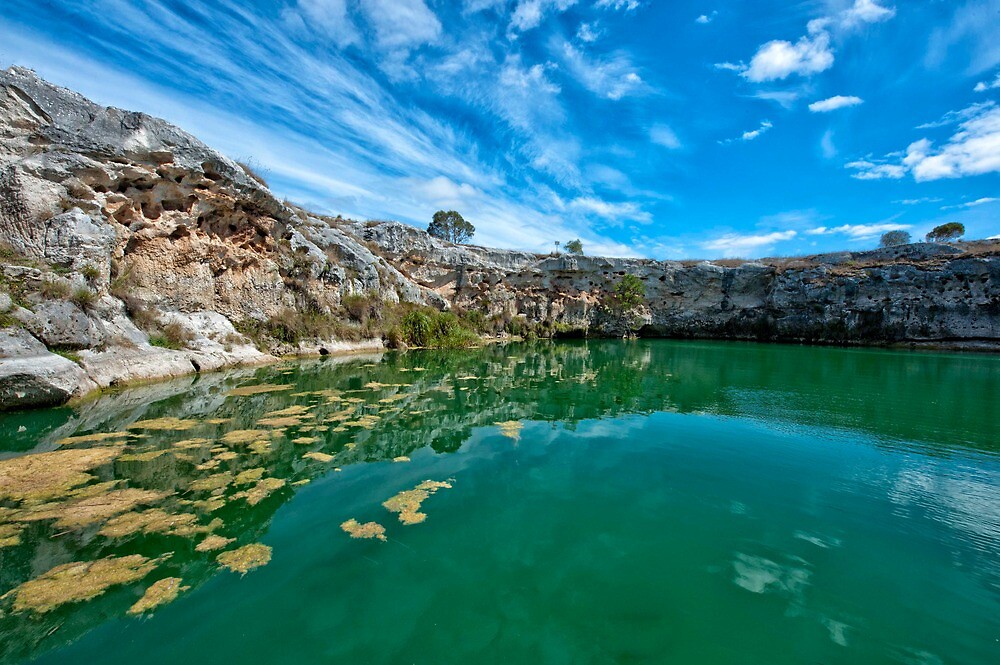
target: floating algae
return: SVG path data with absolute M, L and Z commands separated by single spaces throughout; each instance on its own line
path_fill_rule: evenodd
M 242 429 L 240 430 L 231 430 L 223 435 L 221 440 L 227 444 L 234 445 L 247 444 L 263 437 L 265 438 L 269 436 L 268 432 L 261 430 L 248 430 Z
M 258 504 L 279 489 L 285 486 L 287 481 L 283 479 L 275 478 L 265 478 L 258 482 L 256 486 L 246 492 L 246 500 L 249 505 L 253 506 Z
M 229 418 L 213 418 L 204 420 L 204 423 L 212 425 L 218 425 L 230 422 L 233 419 Z
M 216 460 L 223 461 L 230 461 L 238 458 L 240 456 L 235 451 L 225 450 L 214 455 Z
M 204 438 L 192 438 L 172 443 L 173 447 L 187 450 L 188 449 L 194 449 L 201 448 L 211 443 L 211 440 Z
M 160 431 L 185 431 L 199 425 L 199 421 L 187 419 L 187 420 L 174 417 L 163 417 L 161 418 L 145 420 L 135 422 L 127 426 L 128 429 L 140 429 Z
M 138 506 L 159 502 L 169 495 L 165 492 L 133 488 L 128 488 L 73 500 L 68 502 L 43 504 L 24 510 L 18 518 L 19 521 L 36 521 L 50 519 L 55 519 L 55 526 L 64 529 L 76 529 L 99 523 L 122 513 L 133 510 Z
M 250 451 L 256 454 L 262 455 L 270 452 L 272 446 L 270 442 L 266 440 L 259 440 L 254 442 L 248 447 Z
M 24 529 L 24 525 L 18 524 L 8 524 L 0 523 L 0 549 L 15 546 L 21 544 L 20 533 Z
M 190 513 L 172 514 L 158 508 L 154 508 L 140 512 L 125 513 L 108 521 L 98 533 L 106 538 L 121 538 L 141 532 L 146 534 L 153 533 L 190 537 L 208 529 L 198 525 L 196 516 Z
M 65 446 L 86 443 L 98 443 L 110 440 L 124 439 L 132 434 L 129 432 L 126 431 L 122 432 L 107 432 L 67 437 L 56 441 L 56 445 Z
M 308 452 L 303 455 L 303 457 L 324 463 L 331 462 L 335 456 L 320 452 Z
M 103 447 L 101 448 L 69 449 L 27 455 L 0 461 L 0 500 L 7 499 L 35 502 L 43 501 L 62 496 L 75 488 L 92 480 L 93 476 L 85 472 L 108 463 L 120 454 L 120 449 Z
M 180 593 L 191 588 L 180 584 L 184 581 L 180 578 L 169 577 L 156 581 L 147 589 L 142 598 L 130 607 L 128 611 L 129 614 L 139 614 L 144 613 L 175 600 Z
M 218 459 L 212 459 L 208 461 L 201 464 L 198 464 L 195 468 L 200 471 L 206 471 L 213 470 L 221 465 L 221 461 Z
M 360 523 L 356 520 L 352 518 L 344 522 L 340 525 L 342 530 L 349 534 L 352 538 L 359 539 L 370 539 L 374 538 L 382 541 L 386 541 L 385 528 L 381 525 L 375 522 Z
M 187 488 L 192 491 L 206 491 L 210 492 L 223 489 L 233 482 L 233 475 L 229 472 L 222 472 L 194 480 Z
M 406 456 L 397 456 L 392 459 L 393 462 L 396 463 L 410 462 L 411 461 L 410 457 Z
M 397 513 L 399 521 L 407 525 L 422 523 L 427 517 L 426 513 L 419 512 L 422 502 L 440 489 L 453 487 L 449 482 L 425 480 L 411 490 L 404 490 L 381 504 L 390 512 Z
M 256 543 L 219 554 L 216 560 L 222 565 L 235 572 L 245 574 L 251 570 L 267 564 L 270 560 L 272 549 L 265 545 Z
M 313 408 L 303 405 L 294 405 L 283 409 L 269 412 L 264 415 L 270 417 L 295 416 L 301 416 L 306 414 Z
M 278 417 L 263 418 L 257 422 L 258 425 L 270 427 L 290 427 L 302 425 L 302 419 L 298 416 L 282 416 Z
M 309 445 L 315 443 L 320 440 L 316 437 L 310 437 L 307 436 L 303 437 L 299 437 L 290 441 L 294 444 L 301 445 Z
M 512 439 L 516 442 L 520 440 L 520 434 L 523 428 L 523 423 L 519 421 L 506 421 L 494 423 L 498 426 L 502 435 Z
M 210 534 L 195 547 L 195 550 L 199 552 L 208 552 L 222 549 L 236 540 L 233 538 L 228 538 L 215 534 Z
M 254 483 L 260 480 L 266 471 L 263 467 L 256 468 L 245 470 L 236 475 L 234 482 L 236 486 Z
M 117 460 L 121 462 L 144 462 L 151 461 L 161 456 L 170 452 L 170 449 L 160 449 L 145 452 L 121 455 Z
M 13 611 L 17 613 L 31 611 L 39 614 L 46 613 L 66 604 L 86 601 L 102 595 L 111 587 L 135 582 L 141 579 L 154 569 L 159 560 L 152 560 L 137 554 L 120 557 L 111 557 L 88 562 L 76 562 L 59 565 L 38 577 L 22 584 L 10 592 L 14 597 Z
M 233 389 L 228 392 L 228 396 L 250 396 L 264 393 L 279 392 L 289 390 L 294 386 L 291 384 L 260 384 L 245 386 Z
M 226 504 L 226 500 L 221 497 L 214 497 L 206 500 L 194 501 L 192 505 L 201 512 L 210 513 L 220 509 Z

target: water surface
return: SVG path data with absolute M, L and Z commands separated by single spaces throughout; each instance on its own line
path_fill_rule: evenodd
M 304 662 L 425 663 L 1000 663 L 1000 357 L 704 342 L 612 341 L 495 346 L 466 352 L 421 352 L 286 364 L 129 390 L 79 407 L 0 416 L 0 495 L 8 465 L 23 464 L 25 452 L 107 449 L 107 458 L 43 496 L 0 497 L 0 524 L 15 539 L 0 552 L 0 663 Z M 86 600 L 30 609 L 30 586 L 59 566 L 137 555 L 151 568 Z M 426 520 L 404 525 L 382 502 L 427 480 L 448 482 L 419 505 Z M 188 587 L 173 601 L 141 616 L 127 613 L 152 583 L 169 576 Z M 257 542 L 271 548 L 271 561 L 242 575 L 220 566 L 218 555 Z M 349 519 L 383 525 L 385 539 L 352 539 L 340 526 Z M 114 504 L 123 489 L 148 491 L 141 502 Z M 197 549 L 211 535 L 227 541 L 219 550 Z M 101 440 L 65 439 L 103 432 L 125 433 Z

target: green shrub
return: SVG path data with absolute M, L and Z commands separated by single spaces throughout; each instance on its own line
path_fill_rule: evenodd
M 405 316 L 402 323 L 402 331 L 403 337 L 407 344 L 415 346 L 427 347 L 431 345 L 433 330 L 433 323 L 430 317 L 425 313 L 421 311 L 412 311 Z
M 66 299 L 71 295 L 71 289 L 68 283 L 62 280 L 54 280 L 46 279 L 41 283 L 40 292 L 43 297 L 49 299 L 57 299 L 61 300 Z
M 82 287 L 75 289 L 69 299 L 72 302 L 82 309 L 87 310 L 94 305 L 97 299 L 96 293 L 87 288 Z
M 94 282 L 100 277 L 100 273 L 99 269 L 92 265 L 88 264 L 81 269 L 81 273 L 84 278 L 89 282 Z

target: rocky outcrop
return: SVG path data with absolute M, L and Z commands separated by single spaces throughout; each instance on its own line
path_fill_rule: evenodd
M 997 243 L 921 244 L 861 253 L 842 253 L 791 260 L 741 263 L 677 262 L 529 253 L 445 243 L 413 227 L 393 222 L 359 222 L 317 215 L 275 198 L 251 170 L 218 153 L 185 132 L 155 117 L 100 106 L 17 67 L 0 72 L 0 318 L 5 348 L 0 359 L 0 409 L 58 403 L 98 387 L 273 360 L 271 353 L 327 353 L 354 348 L 379 349 L 382 340 L 294 339 L 263 351 L 238 331 L 305 312 L 335 319 L 346 295 L 477 311 L 497 320 L 548 324 L 548 330 L 615 336 L 636 328 L 644 335 L 849 343 L 997 341 L 1000 337 L 1000 261 Z M 632 320 L 609 316 L 603 303 L 624 274 L 636 275 L 646 286 L 645 304 Z
M 395 259 L 398 266 L 415 280 L 445 296 L 454 305 L 504 317 L 523 316 L 531 322 L 548 321 L 591 334 L 622 334 L 617 321 L 608 317 L 601 303 L 625 273 L 636 275 L 645 284 L 646 302 L 635 322 L 641 336 L 655 336 L 871 344 L 906 342 L 997 342 L 1000 338 L 1000 243 L 989 241 L 943 245 L 922 243 L 863 252 L 845 252 L 786 260 L 719 265 L 709 262 L 665 262 L 570 255 L 543 256 L 473 247 L 455 247 L 402 224 L 382 224 L 372 227 L 355 226 L 356 231 Z

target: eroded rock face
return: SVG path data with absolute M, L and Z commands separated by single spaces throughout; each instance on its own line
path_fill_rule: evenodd
M 176 127 L 147 115 L 102 107 L 17 67 L 0 72 L 0 240 L 24 260 L 0 263 L 0 313 L 4 325 L 23 325 L 19 333 L 0 328 L 0 408 L 52 404 L 97 387 L 269 360 L 234 325 L 279 318 L 294 309 L 335 313 L 345 294 L 368 294 L 382 299 L 482 311 L 486 315 L 558 324 L 595 334 L 618 335 L 638 326 L 644 335 L 852 343 L 984 340 L 994 344 L 1000 337 L 1000 267 L 997 244 L 917 245 L 739 265 L 546 255 L 445 243 L 407 224 L 353 221 L 316 215 L 278 200 L 242 167 Z M 602 305 L 624 274 L 636 275 L 646 285 L 646 302 L 628 325 Z M 187 340 L 180 351 L 150 345 L 149 326 L 174 326 Z M 338 339 L 289 342 L 279 353 L 323 353 L 344 348 Z M 76 348 L 80 364 L 48 352 Z M 26 303 L 25 293 L 45 295 Z M 363 345 L 380 349 L 381 339 Z

